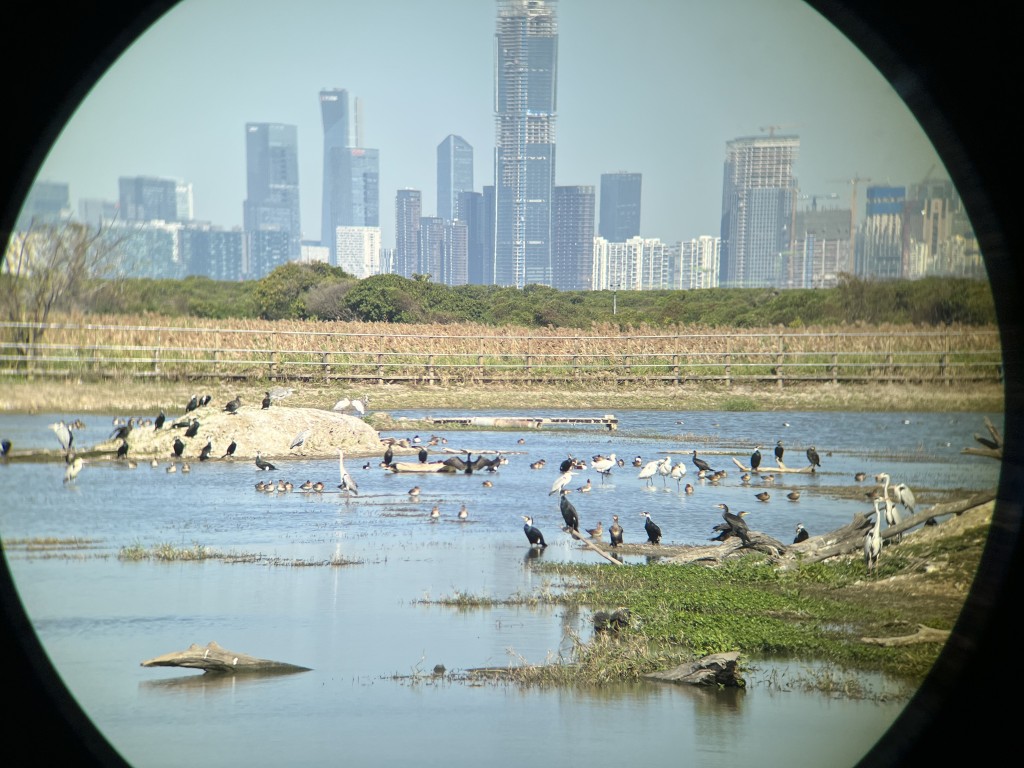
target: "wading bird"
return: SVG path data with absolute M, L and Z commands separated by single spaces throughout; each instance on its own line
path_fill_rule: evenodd
M 600 520 L 595 528 L 587 529 L 587 533 L 593 538 L 601 539 L 603 532 L 603 524 Z
M 522 516 L 524 521 L 524 532 L 531 546 L 538 546 L 542 548 L 547 546 L 542 533 L 538 528 L 534 526 L 532 518 L 528 516 Z
M 468 510 L 464 502 L 462 504 L 459 511 L 457 516 L 459 520 L 463 520 L 463 521 L 468 519 Z
M 618 515 L 613 515 L 612 524 L 609 530 L 611 547 L 616 547 L 623 544 L 623 530 L 619 524 L 618 519 L 619 521 Z
M 713 473 L 714 471 L 706 461 L 697 456 L 697 451 L 694 449 L 692 456 L 692 462 L 697 468 L 697 469 L 706 473 Z
M 796 533 L 793 544 L 799 543 L 808 539 L 809 538 L 809 534 L 805 527 L 801 522 L 796 525 L 795 532 Z
M 73 431 L 63 420 L 49 425 L 51 430 L 53 430 L 63 450 L 66 457 L 70 456 L 74 439 Z
M 421 488 L 417 485 L 409 489 L 407 493 L 411 500 L 415 500 L 419 498 L 421 494 Z
M 752 472 L 757 472 L 761 462 L 762 457 L 760 451 L 760 446 L 756 446 L 751 456 L 750 461 L 750 467 Z
M 659 464 L 657 470 L 658 475 L 662 477 L 663 481 L 663 487 L 667 487 L 667 478 L 672 474 L 672 461 L 670 456 L 666 456 Z
M 685 464 L 681 460 L 672 465 L 670 472 L 670 476 L 677 482 L 677 490 L 680 490 L 681 482 L 687 471 Z
M 548 495 L 553 495 L 560 492 L 563 489 L 570 483 L 574 475 L 572 471 L 566 471 L 559 475 L 554 482 Z
M 77 477 L 81 471 L 84 465 L 84 463 L 81 457 L 69 455 L 63 479 L 63 483 L 74 483 Z
M 603 457 L 593 460 L 591 466 L 595 471 L 600 473 L 602 477 L 602 481 L 608 476 L 610 476 L 612 468 L 617 467 L 615 453 L 611 453 L 608 457 Z
M 864 557 L 867 570 L 870 573 L 875 570 L 881 550 L 881 540 L 880 527 L 882 512 L 880 508 L 881 501 L 881 497 L 876 497 L 874 502 L 875 508 L 875 517 L 872 526 L 865 532 L 864 547 Z
M 350 493 L 358 495 L 358 491 L 356 483 L 345 467 L 344 462 L 344 453 L 342 449 L 339 449 L 339 470 L 340 482 L 338 486 L 340 490 Z
M 579 520 L 577 510 L 569 500 L 567 495 L 569 491 L 563 488 L 560 492 L 559 508 L 567 528 L 579 532 Z
M 640 513 L 645 517 L 645 522 L 644 526 L 648 537 L 648 542 L 652 544 L 659 544 L 662 538 L 662 532 L 660 527 L 656 524 L 652 520 L 649 512 L 644 511 Z
M 911 515 L 915 514 L 916 500 L 912 491 L 905 483 L 900 483 L 893 488 L 897 500 Z
M 653 478 L 657 473 L 660 460 L 653 460 L 647 462 L 641 469 L 637 477 L 647 481 L 646 484 L 649 487 L 653 485 Z
M 298 448 L 300 452 L 306 441 L 310 437 L 311 429 L 304 429 L 297 434 L 290 443 L 289 449 L 292 450 Z

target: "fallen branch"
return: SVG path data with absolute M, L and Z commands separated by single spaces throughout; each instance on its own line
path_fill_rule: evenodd
M 911 635 L 885 638 L 874 638 L 866 637 L 862 638 L 862 642 L 885 647 L 901 646 L 922 643 L 945 643 L 951 633 L 947 630 L 940 630 L 919 624 L 917 632 Z
M 567 531 L 576 539 L 582 542 L 590 548 L 594 550 L 607 560 L 617 565 L 623 565 L 624 563 L 616 559 L 610 555 L 592 541 L 582 535 L 577 531 L 568 527 Z
M 755 472 L 759 474 L 770 473 L 808 473 L 812 474 L 816 471 L 814 465 L 810 465 L 800 468 L 790 468 L 779 462 L 776 466 L 760 465 L 758 469 L 754 471 L 750 466 L 746 466 L 733 456 L 732 460 L 743 472 Z
M 201 669 L 205 672 L 228 673 L 290 673 L 310 670 L 308 668 L 259 658 L 226 650 L 221 647 L 215 642 L 210 642 L 205 648 L 196 644 L 191 644 L 187 650 L 165 654 L 141 663 L 143 667 L 168 666 Z

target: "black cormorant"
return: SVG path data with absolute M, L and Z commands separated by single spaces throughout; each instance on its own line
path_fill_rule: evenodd
M 724 540 L 734 535 L 740 538 L 744 544 L 749 544 L 749 532 L 744 517 L 748 514 L 745 510 L 738 513 L 731 513 L 727 505 L 722 503 L 715 506 L 723 510 L 723 523 L 714 527 L 714 530 L 719 531 L 719 536 L 711 540 Z
M 779 440 L 776 445 L 774 449 L 774 455 L 776 459 L 777 463 L 781 463 L 783 459 L 784 449 L 782 442 Z
M 276 470 L 276 466 L 266 460 L 262 459 L 261 454 L 257 450 L 255 458 L 255 463 L 259 470 L 270 471 Z
M 200 426 L 199 420 L 193 417 L 192 421 L 188 427 L 185 432 L 185 436 L 190 438 L 196 436 L 199 430 Z
M 794 544 L 799 543 L 808 539 L 810 535 L 802 523 L 797 523 L 795 530 L 796 534 L 793 542 Z
M 523 516 L 524 522 L 524 532 L 531 546 L 538 546 L 543 548 L 547 546 L 542 533 L 539 529 L 534 526 L 532 518 L 528 516 Z
M 418 452 L 418 459 L 420 463 L 426 463 L 429 457 L 429 454 L 426 448 L 421 447 Z
M 261 405 L 261 409 L 268 409 L 271 405 L 272 400 L 271 395 L 269 391 L 267 391 L 262 401 Z
M 0 442 L 0 457 L 6 457 L 10 452 L 12 445 L 12 441 L 5 439 Z
M 188 413 L 193 411 L 199 407 L 199 403 L 198 396 L 194 393 L 185 408 L 185 412 Z
M 211 394 L 206 394 L 199 399 L 198 404 L 201 408 L 209 404 L 212 398 Z
M 393 448 L 391 444 L 388 444 L 383 456 L 383 466 L 388 467 L 392 464 L 393 460 Z
M 579 531 L 579 524 L 578 513 L 574 506 L 569 500 L 567 496 L 568 491 L 563 488 L 560 493 L 560 498 L 559 505 L 561 513 L 567 527 L 577 532 Z
M 209 459 L 212 448 L 212 441 L 208 441 L 206 445 L 202 449 L 199 456 L 200 461 L 205 461 Z
M 178 437 L 176 437 L 173 444 L 173 453 L 175 457 L 181 457 L 183 453 L 185 447 L 185 443 Z
M 652 544 L 659 544 L 662 537 L 662 532 L 659 526 L 652 521 L 649 512 L 645 512 L 640 513 L 645 517 L 645 522 L 644 526 L 648 536 L 648 542 Z
M 806 455 L 812 467 L 820 467 L 820 459 L 818 454 L 814 446 L 807 449 Z
M 126 457 L 128 452 L 128 444 L 127 439 L 123 438 L 121 444 L 117 450 L 117 458 L 120 459 Z
M 232 439 L 221 458 L 233 456 L 237 447 L 236 442 Z
M 562 461 L 559 467 L 559 471 L 563 473 L 572 470 L 576 462 L 576 461 L 572 455 L 570 454 L 567 459 Z
M 166 419 L 166 415 L 162 409 L 156 418 L 154 422 L 154 430 L 158 430 L 162 428 Z
M 697 456 L 697 452 L 698 451 L 694 450 L 692 460 L 694 465 L 700 470 L 710 473 L 714 472 L 710 465 L 704 460 Z
M 761 462 L 761 458 L 760 447 L 756 446 L 751 456 L 750 461 L 750 467 L 752 471 L 756 472 Z
M 613 521 L 609 530 L 611 547 L 615 547 L 623 543 L 623 530 L 619 524 L 618 519 L 618 515 L 613 515 Z

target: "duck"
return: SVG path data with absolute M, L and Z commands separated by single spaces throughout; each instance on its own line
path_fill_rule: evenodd
M 464 520 L 468 519 L 468 510 L 465 504 L 463 502 L 457 515 L 459 520 Z
M 755 494 L 755 496 L 759 501 L 766 502 L 770 500 L 770 494 L 766 491 Z
M 593 538 L 601 538 L 603 534 L 603 524 L 600 520 L 595 528 L 586 529 L 588 534 Z
M 801 494 L 799 490 L 794 490 L 787 494 L 787 498 L 791 501 L 795 501 L 799 500 Z

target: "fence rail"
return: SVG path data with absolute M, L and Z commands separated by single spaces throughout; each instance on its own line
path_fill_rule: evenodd
M 459 383 L 548 384 L 592 382 L 624 384 L 714 382 L 728 385 L 748 383 L 800 384 L 813 382 L 934 383 L 949 385 L 1002 381 L 1002 353 L 997 329 L 948 329 L 929 331 L 809 332 L 749 332 L 637 335 L 568 335 L 558 332 L 525 335 L 465 333 L 395 333 L 396 325 L 376 333 L 258 328 L 149 326 L 72 323 L 32 324 L 0 322 L 0 375 L 41 377 L 203 379 L 439 384 Z

